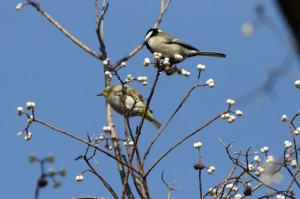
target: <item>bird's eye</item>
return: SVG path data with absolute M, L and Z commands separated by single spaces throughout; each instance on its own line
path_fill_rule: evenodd
M 107 87 L 106 86 L 105 91 L 108 91 L 109 87 Z

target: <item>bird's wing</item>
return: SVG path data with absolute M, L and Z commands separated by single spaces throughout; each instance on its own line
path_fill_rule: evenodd
M 182 46 L 190 50 L 195 50 L 200 51 L 197 48 L 179 39 L 178 39 L 175 37 L 169 34 L 165 33 L 164 39 L 166 40 L 166 43 L 173 44 L 181 45 Z
M 186 48 L 190 50 L 194 50 L 199 51 L 197 48 L 181 40 L 177 39 L 171 39 L 173 40 L 169 40 L 168 43 L 172 44 L 176 44 L 184 47 L 185 48 Z
M 143 96 L 137 91 L 131 87 L 127 87 L 127 91 L 128 95 L 137 98 L 135 97 L 139 97 L 135 100 L 143 101 Z

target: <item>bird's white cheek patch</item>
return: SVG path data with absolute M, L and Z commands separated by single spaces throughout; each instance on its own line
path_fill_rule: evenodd
M 145 41 L 147 41 L 150 37 L 152 35 L 153 31 L 150 31 L 145 37 Z

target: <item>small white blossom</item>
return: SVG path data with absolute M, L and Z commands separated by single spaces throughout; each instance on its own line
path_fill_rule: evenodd
M 290 148 L 292 146 L 292 142 L 288 141 L 286 141 L 284 142 L 285 148 Z
M 104 134 L 100 134 L 99 139 L 101 141 L 105 139 L 106 138 L 102 135 Z
M 175 54 L 174 59 L 177 61 L 182 61 L 183 57 L 179 54 Z
M 144 61 L 143 65 L 147 67 L 148 66 L 149 66 L 151 62 L 149 58 L 145 58 Z
M 199 148 L 203 145 L 202 144 L 201 142 L 197 142 L 193 144 L 194 148 Z
M 159 60 L 161 58 L 162 54 L 160 53 L 155 52 L 153 53 L 154 57 L 155 60 Z
M 34 118 L 33 115 L 30 115 L 29 120 L 28 118 L 27 122 L 30 123 L 32 122 Z
M 208 79 L 206 82 L 207 85 L 211 84 L 209 83 L 214 83 L 214 80 L 212 79 Z
M 147 81 L 143 81 L 142 84 L 142 85 L 146 86 L 147 85 Z
M 18 3 L 16 7 L 17 10 L 20 10 L 23 6 L 23 4 L 22 3 Z
M 224 116 L 226 119 L 230 117 L 230 114 L 229 113 L 225 113 Z
M 296 160 L 292 160 L 290 163 L 290 164 L 293 169 L 297 168 L 297 161 Z
M 242 116 L 243 113 L 241 112 L 243 111 L 237 110 L 236 109 L 235 114 L 238 116 Z
M 286 122 L 288 118 L 287 115 L 283 114 L 285 115 L 282 115 L 281 120 L 282 122 Z
M 216 193 L 216 189 L 210 188 L 209 189 L 209 194 L 210 196 L 214 196 Z
M 168 66 L 170 66 L 169 58 L 166 57 L 163 62 L 163 65 Z
M 112 146 L 110 146 L 109 145 L 108 150 L 111 150 L 112 148 Z
M 226 103 L 230 106 L 233 106 L 235 103 L 235 101 L 231 99 L 227 99 Z
M 31 139 L 31 137 L 28 137 L 27 135 L 23 138 L 27 141 L 30 141 Z
M 127 79 L 132 79 L 134 77 L 130 74 L 128 74 L 127 77 Z
M 278 199 L 285 199 L 285 196 L 279 194 L 275 197 Z
M 222 114 L 221 117 L 222 119 L 226 119 L 225 114 Z
M 227 118 L 228 123 L 233 123 L 235 121 L 233 120 L 229 117 L 228 120 Z
M 140 76 L 136 79 L 141 82 L 146 81 L 149 79 L 145 76 Z
M 187 71 L 183 69 L 181 70 L 181 74 L 185 76 L 186 75 L 188 71 Z
M 255 27 L 254 27 L 253 23 L 249 22 L 247 22 L 243 24 L 241 29 L 244 36 L 249 38 L 253 36 L 255 31 Z
M 291 162 L 292 160 L 291 156 L 288 154 L 285 155 L 285 159 L 287 162 Z
M 268 156 L 266 162 L 271 164 L 275 162 L 275 158 L 274 160 L 273 156 Z
M 121 67 L 125 67 L 126 66 L 126 62 L 121 62 Z
M 213 83 L 215 82 L 212 82 L 207 85 L 211 88 L 213 88 L 215 84 Z
M 212 169 L 210 170 L 215 171 L 215 167 L 214 166 L 210 166 L 209 169 Z
M 294 85 L 297 86 L 295 87 L 299 89 L 300 87 L 300 80 L 296 80 L 294 83 Z
M 105 132 L 109 132 L 110 131 L 108 127 L 110 126 L 103 126 L 103 131 Z
M 242 197 L 242 195 L 241 194 L 237 194 L 233 197 L 235 197 L 235 199 L 241 199 Z
M 260 177 L 261 173 L 258 171 L 254 172 L 254 174 L 258 177 Z
M 107 66 L 109 63 L 107 60 L 104 60 L 103 63 L 103 65 Z
M 17 106 L 17 111 L 18 115 L 22 115 L 24 110 L 23 111 L 23 107 L 19 106 L 18 108 Z
M 107 76 L 111 75 L 111 72 L 109 71 L 105 71 L 105 75 Z
M 27 136 L 30 140 L 33 136 L 33 133 L 29 132 L 28 131 Z
M 76 176 L 75 180 L 76 178 L 76 181 L 82 181 L 84 178 L 81 174 L 77 176 Z
M 23 132 L 24 131 L 19 131 L 17 134 L 17 136 L 20 136 Z
M 294 134 L 297 135 L 299 135 L 300 133 L 299 129 L 298 131 L 299 126 L 297 129 L 298 130 L 294 130 Z
M 233 184 L 231 183 L 229 184 L 227 184 L 226 187 L 227 189 L 231 189 L 233 186 Z
M 31 110 L 35 107 L 35 103 L 33 102 L 27 102 L 26 104 L 26 108 L 29 110 Z
M 134 146 L 134 142 L 132 140 L 128 142 L 129 147 L 130 146 Z
M 238 190 L 238 188 L 235 184 L 232 188 L 233 191 L 237 192 Z
M 267 153 L 269 150 L 270 149 L 266 146 L 262 148 L 261 149 L 262 154 L 263 153 Z
M 264 173 L 265 171 L 265 170 L 262 166 L 258 166 L 257 169 L 259 172 L 260 173 Z
M 252 164 L 248 164 L 248 168 L 250 172 L 254 171 L 254 166 Z
M 207 170 L 208 174 L 212 174 L 213 172 L 213 170 L 209 169 Z
M 197 67 L 198 70 L 204 71 L 206 67 L 204 66 L 206 65 L 198 64 Z
M 254 156 L 254 160 L 255 162 L 260 163 L 260 161 L 261 161 L 259 156 Z

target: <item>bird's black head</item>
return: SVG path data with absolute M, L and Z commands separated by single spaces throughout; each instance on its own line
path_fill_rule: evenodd
M 160 32 L 162 31 L 156 28 L 152 28 L 148 30 L 145 36 L 145 40 L 144 38 L 145 42 L 150 38 L 156 35 Z

